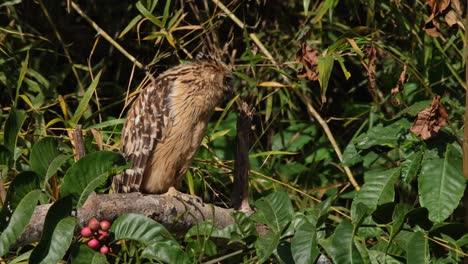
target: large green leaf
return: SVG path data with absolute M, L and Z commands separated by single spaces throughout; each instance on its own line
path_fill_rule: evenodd
M 0 213 L 0 232 L 5 229 L 8 224 L 12 214 L 14 210 L 15 211 L 26 195 L 30 194 L 30 192 L 39 189 L 39 183 L 37 175 L 33 172 L 29 171 L 26 171 L 19 174 L 15 177 L 11 183 L 6 196 L 4 204 Z
M 257 213 L 251 217 L 256 221 L 265 224 L 271 228 L 274 232 L 279 233 L 291 220 L 294 212 L 292 204 L 286 192 L 282 191 L 278 191 L 268 195 L 259 199 L 255 202 L 255 206 L 257 209 Z
M 26 118 L 26 114 L 25 111 L 12 109 L 9 114 L 5 124 L 4 133 L 4 144 L 7 148 L 11 155 L 11 157 L 14 157 L 18 136 L 21 128 Z
M 423 160 L 420 172 L 418 178 L 418 185 L 421 205 L 429 210 L 429 219 L 434 222 L 439 223 L 447 219 L 458 206 L 460 200 L 464 193 L 466 181 L 462 173 L 462 160 L 461 153 L 455 149 L 452 145 L 448 145 L 443 158 L 432 158 L 435 151 L 427 151 Z
M 80 246 L 75 248 L 72 252 L 71 257 L 71 262 L 74 264 L 107 264 L 109 263 L 104 255 L 90 248 L 86 245 L 84 244 L 80 244 Z
M 117 218 L 112 225 L 110 231 L 114 233 L 114 236 L 116 240 L 128 239 L 138 241 L 147 245 L 153 244 L 157 242 L 161 242 L 169 240 L 174 240 L 170 233 L 166 229 L 166 228 L 157 222 L 145 216 L 138 214 L 124 214 Z
M 58 263 L 63 257 L 67 251 L 71 243 L 75 226 L 75 218 L 70 216 L 72 211 L 72 198 L 68 196 L 60 199 L 51 206 L 48 211 L 45 220 L 41 239 L 39 243 L 33 251 L 31 255 L 30 263 Z
M 343 165 L 350 167 L 362 161 L 363 160 L 363 156 L 361 154 L 362 150 L 357 150 L 355 145 L 353 144 L 355 143 L 350 142 L 345 149 L 343 153 L 343 162 L 342 160 Z
M 410 238 L 407 244 L 406 250 L 407 254 L 407 263 L 416 264 L 425 264 L 430 263 L 429 260 L 429 253 L 428 242 L 426 238 L 424 237 L 424 233 L 420 231 L 416 231 Z
M 101 151 L 97 152 L 94 152 L 86 156 L 79 160 L 68 169 L 64 177 L 64 181 L 59 192 L 62 197 L 70 195 L 73 199 L 73 203 L 78 209 L 82 206 L 91 192 L 100 185 L 104 183 L 109 176 L 117 173 L 123 170 L 126 163 L 124 158 L 119 153 L 107 151 Z
M 291 250 L 293 258 L 296 263 L 314 263 L 320 252 L 317 245 L 317 232 L 314 224 L 309 222 L 306 217 L 302 217 L 301 221 L 302 223 L 296 228 L 295 233 L 291 240 Z
M 270 231 L 266 234 L 258 237 L 254 244 L 258 258 L 259 258 L 259 263 L 262 263 L 266 261 L 276 249 L 277 248 L 280 241 L 280 233 L 272 232 L 274 231 Z
M 7 167 L 12 163 L 10 163 L 12 159 L 12 155 L 9 150 L 8 150 L 6 146 L 2 145 L 0 145 L 0 168 L 2 165 Z
M 30 160 L 30 165 L 33 171 L 37 173 L 41 178 L 41 182 L 45 178 L 48 170 L 51 163 L 57 156 L 61 154 L 58 148 L 58 144 L 55 138 L 43 138 L 34 145 L 31 151 Z
M 373 127 L 366 133 L 360 135 L 351 141 L 355 144 L 357 149 L 366 149 L 370 148 L 374 146 L 385 146 L 394 148 L 399 145 L 404 134 L 406 134 L 411 125 L 409 121 L 405 119 L 401 119 L 387 126 L 378 125 Z
M 365 183 L 357 194 L 353 201 L 351 208 L 351 213 L 353 220 L 357 212 L 357 205 L 361 203 L 368 207 L 371 210 L 367 213 L 370 213 L 375 210 L 377 206 L 384 203 L 391 202 L 394 200 L 394 185 L 400 174 L 400 168 L 395 168 L 384 171 L 375 171 L 369 172 L 365 174 Z
M 145 248 L 141 254 L 141 257 L 153 259 L 167 263 L 182 263 L 180 264 L 188 263 L 192 263 L 187 255 L 176 242 L 172 240 L 167 240 L 169 241 L 157 242 L 152 244 Z
M 331 243 L 330 252 L 334 262 L 332 263 L 340 264 L 344 264 L 351 263 L 353 264 L 364 263 L 360 253 L 359 252 L 356 247 L 353 236 L 353 225 L 349 222 L 345 220 L 342 220 L 335 230 Z
M 24 195 L 15 208 L 12 214 L 8 217 L 6 225 L 2 230 L 0 237 L 0 256 L 4 256 L 8 251 L 10 247 L 16 240 L 20 236 L 24 229 L 28 224 L 31 218 L 40 196 L 40 190 L 31 190 L 28 194 Z M 4 206 L 1 211 L 7 210 L 8 206 Z

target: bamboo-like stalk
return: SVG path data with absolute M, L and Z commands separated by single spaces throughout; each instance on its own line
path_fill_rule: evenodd
M 467 33 L 468 25 L 468 12 L 464 20 L 465 27 L 465 80 L 466 84 L 465 95 L 465 105 L 464 126 L 463 149 L 463 174 L 466 180 L 468 180 L 468 31 Z M 464 224 L 465 230 L 468 230 L 468 185 L 466 185 L 463 199 L 464 213 Z M 468 263 L 468 258 L 466 255 L 464 258 L 464 263 Z M 468 6 L 468 0 L 466 2 L 466 6 Z
M 297 89 L 293 91 L 295 91 L 307 107 L 309 115 L 316 119 L 324 131 L 334 149 L 336 154 L 341 162 L 343 158 L 342 153 L 337 143 L 333 134 L 329 128 L 326 122 L 320 115 L 313 106 L 311 102 L 308 101 L 304 95 L 299 93 Z M 257 37 L 255 33 L 250 33 L 249 36 L 255 43 L 266 57 L 277 67 L 280 68 L 280 66 L 263 44 Z M 245 24 L 241 21 L 223 4 L 218 0 L 212 0 L 222 11 L 226 13 L 229 18 L 238 26 L 243 29 L 245 28 Z M 356 190 L 360 191 L 360 187 L 355 179 L 349 167 L 342 165 L 343 168 L 350 182 Z M 290 82 L 286 77 L 282 75 L 286 82 Z

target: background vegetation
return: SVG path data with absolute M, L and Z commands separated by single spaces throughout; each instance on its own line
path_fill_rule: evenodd
M 1 189 L 3 205 L 0 215 L 0 253 L 6 262 L 34 262 L 83 261 L 137 263 L 155 260 L 170 263 L 216 262 L 237 263 L 244 262 L 313 263 L 321 253 L 337 263 L 457 263 L 467 256 L 468 240 L 461 201 L 466 183 L 462 173 L 462 150 L 465 83 L 464 78 L 464 33 L 458 1 L 403 1 L 353 1 L 345 0 L 303 1 L 255 0 L 223 1 L 229 12 L 217 1 L 172 1 L 168 0 L 114 1 L 36 1 L 8 0 L 0 4 L 0 144 Z M 206 138 L 186 178 L 183 190 L 202 197 L 205 202 L 228 208 L 230 201 L 237 113 L 234 101 L 239 97 L 256 108 L 250 153 L 250 196 L 257 213 L 249 218 L 237 212 L 235 225 L 219 231 L 208 222 L 203 223 L 183 235 L 171 234 L 155 221 L 136 215 L 123 215 L 113 225 L 115 251 L 105 257 L 83 245 L 73 233 L 76 223 L 70 213 L 73 208 L 80 207 L 91 190 L 104 193 L 109 191 L 110 177 L 126 166 L 117 152 L 128 103 L 138 94 L 148 73 L 157 74 L 192 57 L 199 52 L 212 52 L 235 66 L 235 98 L 227 98 L 223 108 L 214 114 Z M 11 247 L 29 220 L 36 204 L 56 202 L 47 219 L 43 238 L 39 244 L 15 249 Z M 87 156 L 78 162 L 74 161 L 70 133 L 79 124 L 83 125 Z M 424 121 L 432 138 L 423 140 L 410 131 L 414 120 Z M 215 244 L 209 237 L 226 238 L 236 249 Z M 266 224 L 271 231 L 259 237 L 254 223 Z M 427 107 L 430 117 L 416 117 Z M 439 94 L 442 107 L 432 100 Z M 135 226 L 147 228 L 134 231 Z

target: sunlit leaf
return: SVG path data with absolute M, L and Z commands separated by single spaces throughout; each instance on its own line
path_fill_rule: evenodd
M 138 241 L 146 245 L 150 245 L 159 242 L 163 242 L 169 240 L 173 240 L 171 234 L 167 231 L 165 227 L 153 220 L 145 216 L 138 214 L 125 214 L 120 216 L 114 221 L 110 230 L 114 235 L 115 239 L 118 240 L 126 239 Z
M 119 153 L 107 151 L 100 151 L 98 152 L 94 152 L 83 157 L 70 167 L 65 174 L 61 187 L 60 192 L 61 197 L 70 196 L 72 197 L 73 203 L 76 207 L 80 208 L 84 203 L 91 192 L 100 185 L 104 183 L 109 176 L 116 174 L 125 169 L 126 161 Z
M 288 196 L 286 192 L 282 191 L 272 193 L 265 197 L 260 198 L 255 202 L 255 206 L 257 210 L 256 214 L 252 216 L 255 220 L 265 224 L 269 226 L 275 232 L 280 232 L 285 226 L 292 219 L 293 209 L 291 201 Z
M 374 171 L 366 173 L 365 178 L 366 180 L 360 191 L 356 195 L 353 201 L 351 209 L 351 213 L 353 220 L 355 217 L 357 208 L 357 204 L 361 203 L 368 207 L 371 211 L 369 213 L 376 209 L 377 205 L 394 201 L 394 185 L 400 174 L 400 168 L 395 168 L 384 171 Z

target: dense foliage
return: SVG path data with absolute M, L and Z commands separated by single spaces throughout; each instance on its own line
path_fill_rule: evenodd
M 147 0 L 135 1 L 46 1 L 8 0 L 0 3 L 0 193 L 2 205 L 0 213 L 0 256 L 6 261 L 55 263 L 61 260 L 88 263 L 137 263 L 149 261 L 168 263 L 247 263 L 264 262 L 287 263 L 314 263 L 321 254 L 338 263 L 457 263 L 468 256 L 468 236 L 464 225 L 462 199 L 466 184 L 462 171 L 463 114 L 466 85 L 464 81 L 464 33 L 458 1 L 426 1 L 431 4 L 447 2 L 452 5 L 431 7 L 424 1 L 277 0 L 193 1 Z M 199 52 L 211 52 L 235 66 L 235 93 L 212 118 L 207 135 L 186 177 L 183 191 L 202 197 L 205 202 L 227 207 L 230 202 L 236 128 L 236 100 L 241 99 L 256 108 L 250 152 L 250 199 L 256 213 L 249 217 L 240 212 L 234 213 L 237 223 L 219 231 L 210 221 L 201 223 L 182 236 L 168 232 L 161 224 L 137 214 L 122 215 L 112 225 L 111 253 L 105 256 L 87 247 L 75 231 L 77 224 L 71 211 L 82 206 L 90 192 L 109 193 L 111 177 L 128 166 L 117 152 L 126 110 L 146 81 L 147 73 L 157 74 L 194 56 Z M 30 220 L 36 204 L 52 203 L 40 243 L 15 249 L 14 243 Z M 71 133 L 79 125 L 83 126 L 86 156 L 75 162 Z M 259 224 L 266 226 L 269 232 L 260 236 L 255 227 Z

